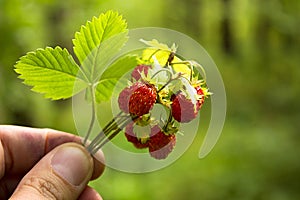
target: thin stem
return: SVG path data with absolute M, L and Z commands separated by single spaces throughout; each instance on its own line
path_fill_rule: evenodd
M 110 131 L 111 127 L 110 127 L 106 129 L 105 129 L 106 131 L 105 130 L 104 132 L 104 129 L 100 132 L 87 148 L 87 150 L 91 153 L 93 150 L 98 144 L 100 142 L 104 139 L 105 139 L 105 138 L 107 134 L 106 132 L 108 129 L 110 132 L 111 130 Z M 115 128 L 116 124 L 114 124 L 116 123 L 110 125 L 110 126 L 114 126 Z
M 148 59 L 147 61 L 150 61 L 153 56 L 158 52 L 162 50 L 160 49 L 156 49 L 158 50 L 154 51 Z
M 158 93 L 161 91 L 169 84 L 173 81 L 181 77 L 181 76 L 180 72 L 175 78 L 171 78 L 167 81 L 169 82 L 165 82 L 167 83 L 161 87 L 157 92 Z
M 90 135 L 95 122 L 96 117 L 96 113 L 95 104 L 96 106 L 95 100 L 96 102 L 95 97 L 94 86 L 92 86 L 90 87 L 92 99 L 92 114 L 91 119 L 88 130 L 86 134 L 83 142 L 84 146 L 85 146 L 88 139 Z
M 157 75 L 162 72 L 167 72 L 169 76 L 169 79 L 172 75 L 172 71 L 171 73 L 168 69 L 164 69 L 160 70 L 153 74 L 151 78 L 152 79 Z
M 102 130 L 92 141 L 87 148 L 88 150 L 88 151 L 92 149 L 93 149 L 93 147 L 99 140 L 101 141 L 106 134 L 106 132 L 109 132 L 106 130 L 110 129 L 110 127 L 114 125 L 115 127 L 114 123 L 117 118 L 121 116 L 122 112 L 119 112 L 121 113 L 117 113 L 119 114 L 111 120 Z
M 87 151 L 91 153 L 91 155 L 93 150 L 97 145 L 96 141 L 93 145 L 89 145 L 87 148 Z M 98 137 L 99 135 L 98 140 L 101 141 L 105 138 L 105 135 L 103 131 L 101 131 L 98 135 Z
M 183 64 L 187 65 L 191 67 L 191 72 L 190 77 L 191 75 L 190 79 L 192 79 L 192 75 L 194 70 L 194 66 L 200 68 L 198 69 L 200 73 L 201 72 L 202 72 L 202 76 L 205 83 L 206 81 L 206 74 L 205 70 L 202 65 L 195 61 L 183 61 L 181 62 L 171 63 L 171 65 Z
M 105 144 L 109 141 L 115 136 L 123 129 L 121 128 L 119 128 L 113 132 L 109 137 L 107 137 L 102 141 L 94 147 L 93 148 L 91 151 L 91 154 L 95 154 L 98 150 L 104 146 L 104 144 Z
M 90 154 L 94 154 L 108 142 L 111 140 L 122 130 L 133 120 L 135 119 L 129 118 L 123 122 L 124 123 L 117 127 L 117 128 L 113 133 L 109 135 L 108 133 L 107 136 L 109 136 L 104 139 L 106 140 L 100 141 L 100 143 L 95 146 L 90 152 L 92 153 Z
M 169 114 L 168 119 L 166 123 L 163 128 L 163 129 L 165 132 L 168 126 L 170 122 L 171 124 L 172 118 L 172 113 L 171 109 L 167 109 L 169 110 Z
M 166 66 L 170 66 L 168 65 L 172 63 L 171 62 L 174 60 L 175 54 L 175 52 L 171 52 L 165 65 Z

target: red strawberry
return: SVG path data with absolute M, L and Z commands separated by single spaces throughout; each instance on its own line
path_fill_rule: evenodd
M 148 140 L 144 143 L 135 135 L 133 131 L 133 127 L 134 123 L 133 122 L 129 124 L 126 127 L 125 131 L 125 135 L 127 139 L 129 142 L 133 143 L 134 146 L 139 149 L 146 148 L 148 147 Z
M 200 110 L 205 100 L 204 92 L 202 88 L 199 86 L 195 87 L 196 90 L 198 95 L 201 96 L 199 100 L 198 98 L 197 105 L 197 109 Z
M 141 86 L 145 85 L 144 84 L 140 82 L 137 82 L 131 86 L 124 88 L 120 93 L 118 99 L 118 103 L 121 110 L 126 113 L 129 113 L 129 101 L 131 96 L 135 90 Z
M 150 138 L 148 144 L 149 148 L 149 152 L 151 156 L 157 159 L 165 159 L 172 151 L 173 150 L 176 143 L 176 139 L 175 134 L 170 134 L 166 135 L 166 134 L 162 132 L 158 126 L 156 126 L 152 128 Z
M 144 74 L 146 77 L 148 73 L 148 71 L 151 67 L 151 65 L 145 65 L 141 64 L 141 65 L 136 66 L 132 72 L 131 77 L 136 80 L 138 81 L 141 77 L 141 73 L 145 73 Z
M 156 88 L 152 85 L 137 82 L 133 85 L 139 84 L 138 85 L 136 90 L 135 88 L 129 99 L 129 113 L 136 116 L 141 116 L 148 113 L 153 107 L 156 101 L 157 97 L 157 93 Z
M 118 101 L 119 107 L 123 112 L 128 113 L 129 113 L 129 108 L 128 103 L 129 105 L 129 99 L 132 93 L 132 89 L 129 87 L 125 87 L 127 88 L 123 89 L 119 95 Z
M 197 108 L 190 99 L 187 99 L 186 96 L 182 95 L 184 94 L 180 92 L 176 95 L 172 95 L 171 100 L 172 102 L 171 107 L 172 111 L 172 115 L 176 121 L 186 123 L 196 118 L 197 114 L 198 114 L 198 110 Z

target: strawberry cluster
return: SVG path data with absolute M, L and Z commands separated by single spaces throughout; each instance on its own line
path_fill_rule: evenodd
M 119 107 L 121 111 L 131 116 L 132 120 L 125 128 L 125 135 L 128 141 L 132 143 L 137 149 L 148 148 L 150 155 L 156 159 L 165 159 L 174 148 L 176 143 L 176 134 L 179 130 L 181 123 L 187 123 L 196 118 L 204 102 L 206 97 L 210 94 L 204 84 L 203 80 L 199 80 L 199 74 L 191 71 L 188 78 L 184 73 L 174 71 L 172 64 L 172 58 L 169 57 L 166 66 L 162 66 L 157 62 L 144 64 L 140 64 L 134 68 L 131 74 L 131 83 L 121 91 L 118 98 Z M 152 112 L 153 108 L 157 104 L 163 105 L 169 116 L 165 119 L 157 119 Z
M 157 159 L 163 159 L 167 157 L 168 155 L 173 149 L 176 143 L 176 139 L 175 134 L 168 134 L 164 133 L 158 125 L 151 127 L 150 131 L 150 135 L 148 135 L 144 131 L 144 136 L 138 137 L 134 131 L 134 125 L 139 126 L 134 123 L 129 123 L 131 124 L 128 124 L 125 130 L 125 135 L 128 141 L 132 143 L 135 147 L 139 149 L 148 148 L 151 156 Z

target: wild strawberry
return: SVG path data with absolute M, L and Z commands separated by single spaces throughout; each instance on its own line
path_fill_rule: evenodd
M 164 159 L 171 153 L 175 146 L 176 142 L 176 138 L 175 134 L 170 134 L 166 135 L 166 134 L 162 132 L 158 126 L 154 126 L 151 131 L 150 139 L 149 140 L 148 144 L 149 148 L 149 152 L 151 156 L 157 159 Z
M 148 71 L 151 67 L 151 65 L 141 65 L 143 64 L 136 66 L 134 70 L 132 72 L 131 77 L 137 81 L 141 78 L 141 75 L 143 72 L 146 77 L 148 73 Z
M 200 110 L 205 100 L 205 95 L 203 89 L 199 86 L 195 87 L 196 90 L 198 95 L 199 95 L 200 98 L 197 100 L 197 109 Z
M 190 99 L 186 99 L 188 98 L 182 93 L 180 92 L 176 95 L 172 95 L 171 99 L 172 103 L 171 105 L 172 115 L 176 121 L 186 123 L 196 118 L 196 117 L 198 113 L 198 109 L 197 108 Z
M 129 113 L 129 100 L 132 93 L 132 89 L 131 87 L 127 87 L 123 89 L 119 95 L 118 101 L 119 107 L 123 112 L 128 113 Z
M 118 99 L 118 103 L 121 110 L 126 113 L 129 113 L 129 101 L 131 96 L 134 92 L 136 90 L 140 87 L 144 85 L 144 83 L 138 82 L 136 82 L 136 83 L 123 89 L 120 93 Z
M 125 135 L 128 141 L 132 143 L 133 143 L 134 146 L 139 149 L 146 148 L 148 147 L 148 141 L 147 139 L 144 143 L 140 138 L 137 137 L 133 131 L 133 127 L 134 123 L 133 122 L 129 124 L 126 127 L 125 131 Z
M 132 93 L 129 99 L 129 113 L 136 116 L 141 116 L 148 113 L 153 107 L 156 101 L 157 97 L 157 93 L 156 88 L 152 85 L 138 82 L 134 84 L 134 87 L 137 83 L 138 85 L 134 91 L 132 91 Z

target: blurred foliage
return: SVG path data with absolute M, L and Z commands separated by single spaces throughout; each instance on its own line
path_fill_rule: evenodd
M 199 135 L 186 153 L 172 165 L 160 171 L 141 175 L 118 172 L 107 168 L 103 176 L 91 184 L 107 199 L 270 199 L 275 200 L 300 199 L 300 163 L 299 159 L 300 151 L 299 123 L 300 115 L 300 86 L 299 82 L 300 74 L 299 62 L 300 42 L 300 0 L 214 0 L 167 0 L 163 1 L 117 0 L 98 1 L 94 0 L 61 1 L 57 0 L 0 0 L 0 123 L 54 128 L 76 133 L 73 120 L 70 100 L 54 102 L 43 99 L 41 95 L 33 93 L 17 79 L 12 67 L 19 57 L 30 51 L 48 46 L 58 46 L 66 47 L 71 51 L 74 32 L 91 17 L 110 9 L 119 11 L 128 22 L 129 28 L 153 26 L 169 28 L 187 34 L 204 46 L 216 63 L 223 77 L 227 92 L 228 108 L 227 119 L 222 136 L 211 154 L 201 161 L 197 157 L 198 152 L 206 126 L 200 128 Z

